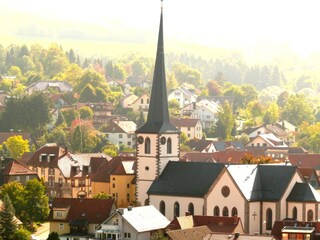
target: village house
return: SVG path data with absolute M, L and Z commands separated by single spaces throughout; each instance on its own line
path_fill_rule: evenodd
M 60 240 L 80 240 L 78 239 L 87 240 L 91 239 L 95 236 L 96 227 L 104 221 L 116 208 L 115 204 L 113 199 L 92 199 L 84 198 L 86 199 L 78 198 L 54 198 L 50 211 L 48 219 L 49 223 L 49 232 L 57 232 Z
M 182 132 L 184 132 L 188 138 L 189 139 L 201 139 L 202 137 L 202 126 L 199 120 L 197 119 L 185 118 L 179 119 L 181 118 L 172 118 L 171 117 L 170 122 Z
M 125 157 L 117 156 L 108 161 L 104 162 L 99 168 L 93 177 L 91 181 L 92 189 L 92 196 L 96 195 L 100 193 L 105 193 L 114 199 L 117 206 L 120 207 L 127 207 L 135 203 L 135 189 L 136 185 L 135 181 L 136 171 L 136 157 Z
M 288 145 L 282 140 L 276 137 L 274 134 L 270 133 L 265 133 L 267 134 L 260 134 L 253 138 L 252 139 L 250 142 L 248 142 L 246 146 L 254 147 L 258 147 L 277 148 L 288 148 Z
M 179 103 L 179 108 L 182 108 L 197 101 L 197 96 L 194 91 L 194 89 L 188 89 L 185 87 L 179 87 L 175 89 L 172 89 L 168 95 L 168 101 L 174 100 L 174 99 L 178 101 Z
M 143 94 L 142 96 L 138 97 L 135 101 L 131 103 L 131 107 L 134 112 L 139 112 L 144 111 L 142 112 L 147 112 L 149 108 L 150 98 L 147 94 Z
M 30 95 L 35 92 L 41 92 L 60 93 L 70 92 L 73 90 L 71 84 L 65 81 L 38 81 L 40 82 L 36 82 L 27 87 L 26 92 L 27 93 Z
M 112 120 L 107 127 L 103 130 L 106 135 L 106 139 L 110 142 L 115 145 L 119 148 L 122 144 L 131 148 L 135 148 L 136 142 L 135 135 L 135 131 L 137 127 L 136 123 L 132 122 L 134 121 Z
M 123 239 L 138 240 L 150 240 L 153 232 L 166 228 L 170 221 L 165 217 L 153 206 L 149 205 L 149 206 L 132 207 L 124 208 L 120 208 L 111 213 L 109 217 L 100 225 L 97 228 L 95 239 L 108 239 L 119 240 Z
M 133 94 L 128 94 L 130 95 L 126 95 L 121 101 L 121 104 L 123 108 L 132 108 L 132 103 L 134 103 L 139 97 Z

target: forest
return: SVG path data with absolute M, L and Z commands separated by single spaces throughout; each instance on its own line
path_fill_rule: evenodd
M 107 84 L 111 79 L 130 84 L 130 92 L 138 96 L 149 92 L 153 75 L 154 59 L 138 53 L 129 52 L 118 58 L 104 56 L 100 57 L 80 55 L 76 49 L 65 50 L 62 46 L 53 42 L 48 48 L 44 47 L 38 44 L 0 46 L 0 91 L 11 96 L 6 103 L 6 107 L 0 116 L 0 131 L 6 131 L 12 129 L 31 132 L 38 145 L 48 142 L 56 142 L 61 145 L 70 145 L 71 149 L 76 152 L 105 151 L 112 155 L 116 154 L 117 149 L 103 140 L 102 129 L 94 129 L 90 123 L 93 113 L 85 107 L 77 111 L 73 109 L 62 111 L 54 129 L 49 131 L 45 128 L 50 121 L 50 111 L 52 104 L 44 93 L 27 95 L 25 91 L 27 87 L 37 82 L 48 80 L 59 81 L 67 81 L 72 85 L 73 91 L 64 95 L 73 104 L 80 102 L 111 102 L 115 108 L 114 114 L 124 115 L 130 120 L 141 123 L 140 114 L 122 108 L 120 101 L 124 94 L 123 89 L 119 87 L 112 87 Z M 320 122 L 318 87 L 319 81 L 316 72 L 310 67 L 300 65 L 297 67 L 272 64 L 268 65 L 261 64 L 253 65 L 248 64 L 240 54 L 228 54 L 210 59 L 185 53 L 176 53 L 170 52 L 165 54 L 167 86 L 168 92 L 176 87 L 183 86 L 194 90 L 198 96 L 207 97 L 226 96 L 234 99 L 230 106 L 225 105 L 219 117 L 220 121 L 216 126 L 206 130 L 205 135 L 209 137 L 217 137 L 224 140 L 233 139 L 240 135 L 242 131 L 235 131 L 236 120 L 244 121 L 246 127 L 262 124 L 272 124 L 281 120 L 286 120 L 295 125 L 299 130 L 296 137 L 296 144 L 303 147 L 312 152 L 320 152 L 319 130 Z M 174 101 L 169 103 L 170 113 L 175 114 L 180 110 Z M 81 139 L 81 145 L 74 141 L 79 141 L 79 131 L 88 137 Z M 142 82 L 149 83 L 149 87 L 143 88 L 138 84 Z M 122 150 L 128 148 L 122 145 Z

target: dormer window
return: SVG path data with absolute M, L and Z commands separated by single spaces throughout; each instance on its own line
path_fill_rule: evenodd
M 39 157 L 39 161 L 41 162 L 45 162 L 47 159 L 47 154 L 41 154 Z
M 48 161 L 48 162 L 52 162 L 55 156 L 55 154 L 49 154 Z

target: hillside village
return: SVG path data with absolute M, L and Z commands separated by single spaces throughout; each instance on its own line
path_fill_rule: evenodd
M 281 116 L 271 103 L 265 111 L 261 122 L 262 108 L 255 102 L 240 102 L 236 94 L 229 89 L 229 94 L 204 95 L 187 84 L 174 87 L 167 91 L 168 82 L 165 72 L 165 62 L 163 30 L 163 13 L 161 9 L 158 45 L 152 82 L 137 78 L 135 82 L 140 87 L 133 93 L 129 77 L 126 82 L 116 78 L 110 78 L 102 84 L 96 82 L 93 70 L 86 72 L 87 82 L 74 85 L 67 81 L 57 80 L 36 81 L 29 76 L 29 87 L 14 90 L 23 91 L 24 95 L 16 95 L 8 91 L 0 92 L 0 102 L 2 115 L 0 136 L 1 154 L 1 192 L 5 192 L 18 185 L 29 186 L 27 182 L 34 181 L 43 184 L 45 192 L 42 197 L 48 204 L 44 219 L 37 221 L 23 218 L 24 214 L 16 209 L 14 223 L 21 229 L 45 222 L 49 223 L 48 235 L 58 235 L 60 240 L 99 239 L 125 240 L 170 239 L 174 240 L 187 239 L 271 239 L 320 239 L 320 180 L 320 155 L 317 151 L 319 138 L 317 115 L 306 112 L 300 115 L 289 108 L 298 105 L 296 100 L 306 101 L 304 95 L 280 96 L 289 104 Z M 0 195 L 3 202 L 2 212 L 7 211 L 9 205 L 18 206 L 16 199 L 5 200 L 7 195 Z M 31 120 L 23 117 L 19 119 L 11 112 L 19 106 L 18 113 L 32 112 Z M 251 117 L 244 120 L 245 111 L 238 111 L 241 104 L 250 104 Z M 1 76 L 1 84 L 14 83 L 16 76 Z M 102 87 L 121 90 L 122 94 L 106 95 Z M 42 111 L 47 112 L 48 121 L 36 117 Z M 18 99 L 23 99 L 34 104 L 32 110 Z M 28 124 L 28 128 L 23 129 L 23 123 Z M 113 105 L 117 98 L 119 105 Z M 95 89 L 89 83 L 96 84 Z M 74 92 L 81 87 L 81 92 Z

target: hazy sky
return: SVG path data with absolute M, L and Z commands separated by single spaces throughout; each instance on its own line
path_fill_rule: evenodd
M 207 0 L 164 0 L 164 16 L 165 38 L 175 38 L 216 47 L 237 48 L 251 48 L 257 45 L 285 45 L 290 47 L 295 51 L 304 55 L 320 50 L 320 34 L 319 30 L 320 16 L 320 0 L 314 0 Z M 127 28 L 155 31 L 158 29 L 160 9 L 160 0 L 78 0 L 57 0 L 53 1 L 43 0 L 0 0 L 0 7 L 8 11 L 14 10 L 31 13 L 47 18 L 96 23 L 106 26 L 116 22 Z

